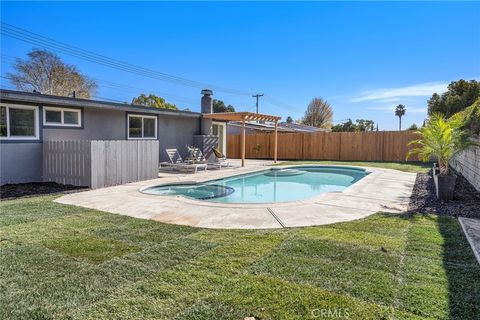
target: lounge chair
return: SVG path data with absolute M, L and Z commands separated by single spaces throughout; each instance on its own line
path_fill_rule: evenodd
M 228 167 L 229 165 L 228 161 L 220 161 L 220 160 L 215 154 L 215 158 L 206 159 L 202 151 L 198 148 L 193 148 L 191 154 L 194 159 L 199 163 L 205 163 L 207 164 L 209 168 L 215 168 L 219 169 L 223 167 Z
M 177 149 L 166 149 L 166 152 L 168 156 L 169 160 L 169 162 L 164 162 L 160 163 L 160 167 L 164 166 L 181 171 L 194 171 L 195 173 L 199 170 L 197 169 L 202 169 L 207 170 L 207 164 L 205 163 L 199 163 L 191 162 L 189 161 L 185 162 L 180 155 Z
M 230 166 L 230 163 L 228 161 L 227 157 L 218 150 L 219 149 L 213 148 L 213 152 L 219 164 L 220 162 L 221 166 L 228 167 Z

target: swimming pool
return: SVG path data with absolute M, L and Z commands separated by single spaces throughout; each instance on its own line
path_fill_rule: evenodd
M 170 196 L 179 195 L 189 198 L 219 203 L 274 203 L 308 199 L 326 192 L 340 191 L 360 180 L 369 173 L 362 168 L 326 166 L 295 166 L 297 167 L 275 168 L 195 184 L 174 184 L 149 187 L 141 190 L 144 193 L 163 196 Z

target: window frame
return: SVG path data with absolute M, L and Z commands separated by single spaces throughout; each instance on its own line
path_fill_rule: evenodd
M 46 127 L 69 127 L 78 128 L 82 127 L 82 111 L 81 109 L 71 108 L 55 107 L 45 106 L 43 108 L 43 126 Z M 70 112 L 76 112 L 78 115 L 78 124 L 68 124 L 64 123 L 64 113 L 65 111 Z M 48 111 L 60 111 L 61 113 L 61 123 L 51 122 L 47 122 L 46 115 L 47 110 Z
M 24 105 L 16 104 L 5 103 L 1 103 L 0 106 L 6 107 L 6 118 L 7 136 L 5 137 L 0 136 L 0 140 L 9 141 L 15 141 L 22 140 L 27 141 L 27 140 L 31 141 L 40 140 L 40 131 L 39 110 L 39 106 Z M 14 109 L 33 110 L 34 112 L 34 136 L 10 136 L 10 119 L 9 110 L 10 108 Z
M 158 116 L 147 115 L 139 114 L 128 114 L 127 119 L 127 125 L 126 123 L 127 129 L 127 140 L 157 140 L 158 138 Z M 129 125 L 130 123 L 130 118 L 133 118 L 131 117 L 141 118 L 142 120 L 141 130 L 142 137 L 130 137 L 130 129 Z M 144 121 L 145 117 L 147 119 L 154 119 L 155 123 L 154 128 L 154 137 L 144 137 Z

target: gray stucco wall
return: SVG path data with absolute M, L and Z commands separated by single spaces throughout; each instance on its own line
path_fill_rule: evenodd
M 42 164 L 43 156 L 42 143 L 36 142 L 37 143 L 23 142 L 15 143 L 0 143 L 0 185 L 11 183 L 38 182 L 42 181 Z
M 42 141 L 53 140 L 127 140 L 127 112 L 120 110 L 89 108 L 84 108 L 82 114 L 83 128 L 47 127 L 43 127 L 42 112 L 40 107 L 40 141 L 35 143 L 25 142 L 0 142 L 0 185 L 8 183 L 17 183 L 42 181 L 42 166 L 43 156 Z M 168 161 L 165 148 L 177 148 L 182 156 L 186 156 L 187 150 L 186 145 L 193 145 L 193 136 L 200 134 L 200 125 L 201 121 L 199 117 L 187 117 L 171 115 L 158 115 L 158 124 L 159 156 L 160 161 Z
M 92 109 L 84 109 L 83 114 L 83 129 L 77 128 L 43 128 L 43 140 L 123 140 L 127 139 L 127 134 L 126 130 L 127 113 L 123 111 Z M 166 148 L 177 148 L 182 156 L 186 156 L 186 145 L 193 145 L 193 136 L 200 133 L 200 119 L 193 117 L 192 118 L 161 115 L 158 118 L 158 138 L 160 147 L 159 151 L 160 161 L 169 161 L 165 151 Z
M 177 148 L 182 157 L 187 156 L 187 145 L 193 145 L 193 136 L 200 134 L 200 126 L 201 120 L 198 118 L 190 118 L 170 116 L 160 116 L 158 123 L 158 133 L 160 153 L 160 161 L 168 161 L 168 158 L 165 149 L 170 148 Z
M 83 119 L 83 128 L 48 127 L 43 129 L 43 140 L 126 140 L 126 112 L 114 110 L 105 110 L 88 108 L 84 108 L 82 113 Z

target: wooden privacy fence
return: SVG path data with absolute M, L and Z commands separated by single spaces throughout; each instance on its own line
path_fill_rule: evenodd
M 278 159 L 289 160 L 349 160 L 372 161 L 405 161 L 407 153 L 410 148 L 406 145 L 411 141 L 418 138 L 416 133 L 407 131 L 383 131 L 381 132 L 328 132 L 306 133 L 282 133 L 278 135 Z M 246 135 L 246 158 L 255 159 L 273 159 L 274 134 L 258 134 Z M 227 157 L 232 158 L 240 158 L 240 135 L 227 135 Z M 416 161 L 417 157 L 413 157 L 408 161 Z
M 93 188 L 98 188 L 155 178 L 158 177 L 159 151 L 159 140 L 150 141 L 128 140 L 118 141 L 43 141 L 43 181 L 52 181 L 63 184 L 70 184 L 78 186 L 87 186 Z

